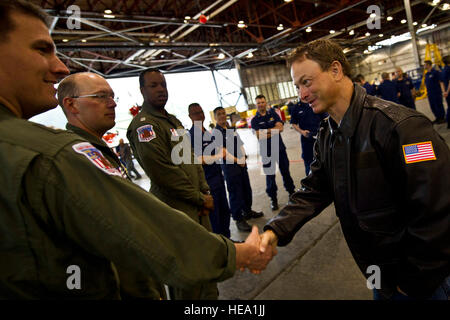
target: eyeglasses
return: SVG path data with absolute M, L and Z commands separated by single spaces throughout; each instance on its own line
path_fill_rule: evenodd
M 101 100 L 105 102 L 108 102 L 110 98 L 111 99 L 116 103 L 120 102 L 119 101 L 119 97 L 114 97 L 108 94 L 88 94 L 90 95 L 74 96 L 71 98 L 83 98 L 90 97 Z

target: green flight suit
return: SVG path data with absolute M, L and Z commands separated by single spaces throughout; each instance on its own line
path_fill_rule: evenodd
M 144 275 L 137 275 L 124 269 L 113 266 L 116 270 L 119 278 L 120 288 L 120 295 L 123 300 L 140 299 L 149 299 L 158 300 L 165 297 L 164 287 L 153 279 L 149 277 L 145 277 Z M 121 163 L 118 157 L 104 141 L 80 128 L 69 123 L 66 124 L 66 129 L 78 135 L 85 140 L 89 142 L 100 151 L 109 162 L 122 173 L 123 177 L 131 181 L 127 174 L 126 168 Z
M 166 112 L 163 114 L 144 102 L 140 113 L 134 117 L 127 130 L 127 136 L 136 158 L 150 179 L 151 183 L 150 192 L 172 207 L 185 213 L 193 220 L 205 227 L 208 231 L 212 230 L 209 217 L 199 215 L 204 202 L 204 195 L 209 189 L 201 164 L 194 164 L 194 156 L 190 144 L 190 139 L 184 135 L 180 136 L 180 132 L 174 130 L 185 130 L 180 121 L 174 116 Z M 172 294 L 174 299 L 217 299 L 218 294 L 216 285 L 203 285 L 189 291 L 176 290 Z M 174 149 L 176 155 L 180 155 L 186 161 L 177 164 L 173 163 Z M 177 148 L 182 145 L 182 140 L 185 148 L 182 150 L 188 154 L 178 153 Z
M 235 248 L 232 242 L 221 236 L 209 233 L 181 212 L 170 207 L 139 187 L 121 176 L 117 169 L 106 166 L 99 151 L 73 133 L 51 129 L 17 117 L 5 107 L 0 105 L 0 192 L 0 299 L 26 299 L 119 299 L 119 289 L 111 265 L 151 277 L 169 285 L 186 289 L 205 283 L 223 281 L 235 273 Z

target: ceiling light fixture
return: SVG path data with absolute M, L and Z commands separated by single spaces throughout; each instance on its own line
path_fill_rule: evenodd
M 403 24 L 407 22 L 406 19 L 402 19 L 401 22 Z
M 112 10 L 108 9 L 107 9 L 103 11 L 105 12 L 103 13 L 108 14 L 112 14 Z
M 105 14 L 104 13 L 104 18 L 114 19 L 115 17 L 115 15 Z
M 349 35 L 354 35 L 355 31 L 354 33 L 354 30 L 350 30 Z
M 222 53 L 221 52 L 218 56 L 218 59 L 224 59 L 225 57 L 226 56 Z
M 413 22 L 413 24 L 415 27 L 418 23 L 417 22 Z
M 370 33 L 368 32 L 364 35 L 367 37 L 371 36 L 370 35 Z
M 329 32 L 330 34 L 334 34 L 335 32 L 335 30 L 330 30 Z
M 448 3 L 444 3 L 442 6 L 442 10 L 445 11 L 449 10 L 450 8 L 450 4 Z
M 86 39 L 82 39 L 81 42 L 86 43 L 88 41 Z
M 279 24 L 277 28 L 277 30 L 281 31 L 282 30 L 284 29 L 283 24 Z
M 248 52 L 247 58 L 252 58 L 254 56 L 252 52 L 250 52 L 249 54 Z
M 383 34 L 379 34 L 379 36 L 381 39 L 384 35 Z
M 243 20 L 240 20 L 237 25 L 239 28 L 245 28 L 246 26 Z
M 61 40 L 64 42 L 68 42 L 70 40 L 66 39 Z
M 311 27 L 307 27 L 306 32 L 311 32 L 312 31 Z
M 392 21 L 393 19 L 393 17 L 392 16 L 388 16 L 387 19 L 387 21 Z

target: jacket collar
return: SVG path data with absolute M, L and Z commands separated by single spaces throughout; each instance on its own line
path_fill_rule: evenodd
M 105 142 L 97 137 L 80 128 L 69 123 L 66 124 L 66 129 L 71 131 L 90 142 L 98 146 L 109 148 Z
M 330 116 L 328 120 L 330 127 L 331 134 L 342 132 L 343 135 L 347 137 L 352 137 L 355 131 L 359 121 L 363 107 L 364 102 L 367 94 L 365 89 L 358 85 L 354 84 L 354 88 L 349 108 L 347 110 L 341 122 L 339 127 L 334 120 Z
M 142 106 L 142 110 L 151 115 L 155 117 L 161 118 L 164 119 L 169 119 L 171 115 L 165 110 L 164 109 L 165 113 L 162 113 L 148 103 L 144 101 L 143 105 Z

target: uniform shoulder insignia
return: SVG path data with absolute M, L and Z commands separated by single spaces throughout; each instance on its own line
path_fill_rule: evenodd
M 426 142 L 416 143 L 414 144 L 402 145 L 403 152 L 406 164 L 414 163 L 419 162 L 425 161 L 436 160 L 436 158 L 431 140 Z
M 123 177 L 120 171 L 111 164 L 103 155 L 100 150 L 96 148 L 91 144 L 87 142 L 83 142 L 73 145 L 72 147 L 76 152 L 82 154 L 98 168 L 104 172 L 110 175 L 114 175 L 118 176 Z
M 140 142 L 148 142 L 156 138 L 156 134 L 154 130 L 152 125 L 145 125 L 136 129 L 138 136 L 139 143 Z

